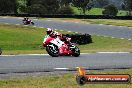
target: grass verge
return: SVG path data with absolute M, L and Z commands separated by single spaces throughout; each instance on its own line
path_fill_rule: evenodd
M 75 78 L 75 74 L 73 74 L 67 73 L 69 74 L 57 75 L 42 76 L 36 77 L 32 77 L 16 78 L 6 79 L 0 80 L 0 88 L 132 88 L 132 85 L 130 84 L 85 84 L 84 86 L 80 86 L 76 83 Z M 98 71 L 95 72 L 91 71 L 87 73 L 91 74 L 128 74 L 132 75 L 132 70 L 114 70 L 112 71 L 100 71 L 96 72 Z
M 122 26 L 132 27 L 132 20 L 118 20 L 104 19 L 83 19 L 82 21 L 88 22 L 88 23 L 101 24 L 109 25 Z
M 105 9 L 102 8 L 93 8 L 89 11 L 87 10 L 85 14 L 88 15 L 102 15 L 102 11 Z M 73 8 L 74 13 L 78 15 L 83 14 L 82 12 L 84 12 L 82 10 L 78 10 L 78 8 L 74 7 L 71 6 L 72 10 Z M 117 16 L 125 16 L 127 11 L 122 10 L 118 10 Z
M 3 54 L 19 54 L 38 53 L 43 54 L 41 53 L 46 53 L 45 48 L 42 47 L 42 42 L 46 32 L 46 29 L 42 28 L 38 28 L 29 26 L 28 27 L 15 25 L 10 25 L 0 24 L 0 48 L 2 48 L 3 52 Z M 125 40 L 114 38 L 114 39 L 110 37 L 106 37 L 93 35 L 92 37 L 93 41 L 93 43 L 84 45 L 78 45 L 82 53 L 96 52 L 101 51 L 116 51 L 120 52 L 121 51 L 126 52 L 124 51 L 131 52 L 132 52 L 132 41 L 123 39 Z M 62 33 L 75 33 L 73 32 L 69 32 L 58 30 L 56 30 Z
M 79 22 L 84 23 L 97 24 L 102 24 L 109 25 L 122 26 L 132 27 L 132 20 L 121 20 L 107 19 L 82 19 L 68 18 L 51 18 L 51 20 L 57 20 L 61 21 L 64 20 L 62 21 L 73 22 Z

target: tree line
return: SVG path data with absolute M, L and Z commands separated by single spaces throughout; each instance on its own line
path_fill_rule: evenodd
M 74 14 L 73 9 L 72 10 L 71 6 L 78 8 L 78 10 L 82 11 L 82 14 L 86 15 L 85 14 L 87 10 L 88 10 L 88 11 L 92 9 L 94 6 L 95 8 L 95 2 L 99 4 L 100 8 L 104 8 L 104 11 L 103 9 L 102 14 L 107 15 L 117 15 L 118 11 L 118 9 L 115 5 L 111 4 L 109 4 L 109 0 L 0 0 L 0 13 L 13 13 L 17 14 L 21 13 L 38 14 Z M 129 12 L 128 15 L 131 15 L 132 9 L 132 0 L 123 0 L 122 4 L 121 5 L 122 9 L 127 11 Z

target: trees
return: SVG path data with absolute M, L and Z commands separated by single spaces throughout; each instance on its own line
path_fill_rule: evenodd
M 109 4 L 109 0 L 96 0 L 99 5 L 99 7 L 103 7 Z
M 122 4 L 122 9 L 127 10 L 128 10 L 128 15 L 131 15 L 132 7 L 132 0 L 124 0 Z
M 25 0 L 18 0 L 18 12 L 21 13 L 26 13 L 27 11 L 27 4 L 26 6 L 27 1 Z
M 54 14 L 57 13 L 57 12 L 59 8 L 59 1 L 57 0 L 42 0 L 44 1 L 43 4 L 45 8 L 46 8 L 48 12 L 46 13 L 50 14 Z
M 16 0 L 0 0 L 0 13 L 17 13 L 18 4 Z
M 74 13 L 72 8 L 70 6 L 70 2 L 71 4 L 72 0 L 57 0 L 59 1 L 59 5 L 58 14 L 73 14 Z
M 104 15 L 116 16 L 118 12 L 117 6 L 116 8 L 115 5 L 111 4 L 106 6 L 105 6 L 103 11 L 102 12 L 103 16 Z
M 92 8 L 93 4 L 92 5 L 92 0 L 72 0 L 73 7 L 74 6 L 78 8 L 78 9 L 83 10 L 83 14 L 85 15 L 86 10 L 90 10 Z
M 72 0 L 58 0 L 59 2 L 60 7 L 67 7 L 69 4 L 70 2 L 71 4 Z
M 19 4 L 17 0 L 11 0 L 13 4 L 14 8 L 13 6 L 14 10 L 14 13 L 17 14 L 18 14 L 18 8 Z
M 73 10 L 70 6 L 66 6 L 64 7 L 63 7 L 58 10 L 58 14 L 74 14 Z
M 53 14 L 57 13 L 57 12 L 59 8 L 58 0 L 31 0 L 33 1 L 29 1 L 31 2 L 27 4 L 28 6 L 27 5 L 28 11 L 28 13 L 39 14 Z
M 28 7 L 28 13 L 33 14 L 43 14 L 47 13 L 47 11 L 45 7 L 43 5 L 39 4 L 34 4 Z

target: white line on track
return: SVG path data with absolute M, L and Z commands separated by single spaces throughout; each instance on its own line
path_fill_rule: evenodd
M 128 39 L 128 40 L 132 40 L 132 39 Z
M 20 17 L 19 17 L 18 19 L 24 19 Z
M 32 27 L 36 27 L 38 26 L 34 26 Z
M 43 27 L 38 27 L 41 28 L 45 28 Z
M 78 23 L 80 22 L 76 22 L 74 23 Z
M 28 25 L 22 25 L 25 26 L 30 26 Z
M 59 30 L 62 31 L 64 30 Z
M 132 29 L 132 27 L 127 27 L 131 29 Z
M 1 56 L 48 56 L 48 54 L 20 54 L 18 55 L 0 55 Z
M 10 23 L 6 23 L 4 24 L 8 24 Z
M 51 20 L 46 20 L 49 21 L 53 21 Z
M 110 37 L 108 36 L 103 36 L 106 37 Z
M 125 38 L 121 38 L 119 39 L 123 39 Z
M 89 54 L 93 54 L 91 53 L 80 53 L 84 55 Z
M 80 53 L 84 55 L 89 54 L 96 54 L 97 53 L 98 54 L 127 54 L 132 52 L 97 52 L 95 53 L 82 53 Z M 49 56 L 49 54 L 21 54 L 17 55 L 0 55 L 0 57 L 3 56 Z
M 117 53 L 122 54 L 126 54 L 131 52 L 96 52 L 102 54 L 103 54 L 107 53 L 105 54 L 110 54 L 115 53 L 116 54 Z
M 53 68 L 56 70 L 68 70 L 70 68 Z
M 1 17 L 4 18 L 8 18 L 6 17 Z
M 17 25 L 21 25 L 19 24 L 14 24 Z
M 105 25 L 103 24 L 98 24 L 101 25 Z
M 35 20 L 39 20 L 37 19 L 32 19 Z

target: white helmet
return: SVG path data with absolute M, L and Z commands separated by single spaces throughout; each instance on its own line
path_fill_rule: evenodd
M 49 28 L 48 27 L 46 33 L 47 31 L 47 35 L 49 35 L 52 31 L 53 33 L 53 29 Z

